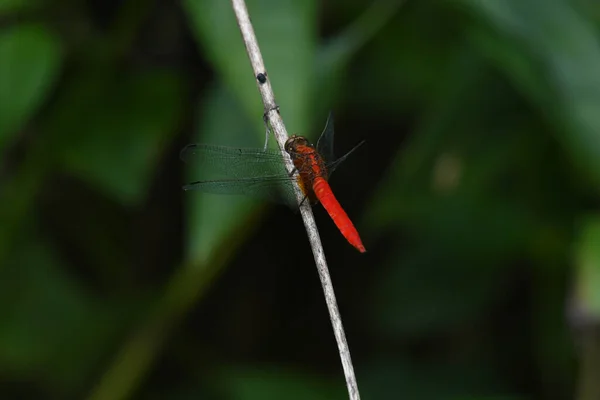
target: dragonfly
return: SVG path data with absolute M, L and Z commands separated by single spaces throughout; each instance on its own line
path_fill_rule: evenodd
M 284 150 L 293 162 L 295 169 L 289 174 L 285 168 L 285 160 L 286 154 L 279 150 L 229 147 L 206 144 L 190 144 L 181 151 L 180 158 L 188 164 L 193 164 L 211 179 L 193 182 L 184 186 L 184 190 L 196 190 L 207 193 L 250 196 L 288 205 L 292 209 L 297 210 L 299 206 L 293 185 L 298 184 L 304 195 L 303 203 L 307 199 L 313 204 L 321 203 L 339 230 L 349 243 L 363 254 L 366 250 L 354 225 L 336 198 L 328 182 L 329 177 L 344 160 L 364 143 L 363 140 L 341 158 L 334 160 L 333 146 L 334 136 L 334 122 L 331 112 L 315 148 L 305 136 L 293 135 L 285 142 Z

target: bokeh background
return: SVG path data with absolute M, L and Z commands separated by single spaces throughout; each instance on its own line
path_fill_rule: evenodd
M 367 143 L 335 172 L 330 184 L 360 232 L 368 251 L 364 256 L 347 244 L 320 205 L 315 209 L 363 399 L 600 399 L 600 215 L 600 6 L 593 0 L 436 0 L 376 1 L 248 0 L 248 6 L 287 130 L 317 138 L 330 109 L 336 116 L 336 148 L 339 156 L 364 138 Z M 181 191 L 181 185 L 200 178 L 202 171 L 179 161 L 179 150 L 190 142 L 262 147 L 264 136 L 262 104 L 229 0 L 1 0 L 0 9 L 0 399 L 346 399 L 347 395 L 337 350 L 311 252 L 300 217 L 284 207 L 241 198 Z

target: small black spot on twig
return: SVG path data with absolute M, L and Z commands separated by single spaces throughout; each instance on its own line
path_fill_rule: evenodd
M 266 74 L 260 73 L 255 76 L 260 84 L 264 84 L 267 80 Z

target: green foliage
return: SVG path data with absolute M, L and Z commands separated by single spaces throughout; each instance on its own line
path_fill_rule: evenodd
M 254 368 L 233 368 L 226 370 L 221 379 L 227 397 L 243 400 L 254 400 L 263 399 L 274 400 L 284 398 L 292 400 L 311 399 L 344 399 L 348 396 L 340 385 L 332 385 L 330 381 L 305 375 L 297 371 L 289 371 L 279 368 L 267 368 L 258 366 Z
M 136 204 L 142 200 L 155 167 L 164 155 L 162 149 L 174 133 L 181 114 L 181 99 L 184 94 L 179 81 L 173 74 L 161 70 L 114 77 L 103 73 L 85 75 L 73 83 L 65 98 L 60 99 L 60 104 L 48 124 L 49 130 L 57 140 L 53 145 L 55 155 L 68 173 L 79 176 L 107 194 L 126 204 Z
M 54 82 L 61 63 L 61 45 L 57 38 L 41 25 L 23 25 L 7 29 L 0 33 L 0 88 L 0 103 L 3 107 L 0 111 L 0 151 L 2 151 L 11 138 L 33 114 L 46 97 Z
M 363 398 L 454 399 L 576 398 L 578 377 L 598 376 L 592 359 L 577 370 L 578 355 L 568 322 L 581 329 L 597 324 L 600 308 L 598 201 L 600 179 L 600 13 L 593 2 L 563 0 L 449 1 L 306 1 L 248 0 L 248 7 L 281 113 L 289 131 L 317 137 L 329 109 L 335 112 L 337 155 L 363 138 L 368 143 L 333 176 L 331 185 L 361 234 L 369 253 L 360 256 L 340 236 L 319 206 L 315 208 Z M 263 107 L 230 2 L 220 0 L 150 3 L 0 1 L 0 157 L 0 380 L 8 383 L 0 398 L 180 399 L 197 398 L 266 399 L 347 399 L 341 367 L 299 215 L 243 198 L 181 191 L 183 183 L 209 178 L 200 167 L 177 160 L 177 152 L 190 141 L 241 147 L 261 147 L 264 139 Z M 592 385 L 578 395 L 581 400 L 597 398 Z
M 0 0 L 0 12 L 8 14 L 9 13 L 26 10 L 29 8 L 33 9 L 38 6 L 39 0 Z
M 578 305 L 586 315 L 586 318 L 596 319 L 600 317 L 600 292 L 598 289 L 600 286 L 600 247 L 597 245 L 600 241 L 600 221 L 597 216 L 585 218 L 577 253 L 578 269 L 578 281 L 576 287 L 576 293 Z
M 139 308 L 121 298 L 117 303 L 106 300 L 101 302 L 81 286 L 78 282 L 67 275 L 67 271 L 58 258 L 50 249 L 48 244 L 32 237 L 29 242 L 22 242 L 4 265 L 0 289 L 3 307 L 0 315 L 3 322 L 0 331 L 0 362 L 2 370 L 7 372 L 7 377 L 17 380 L 36 380 L 40 371 L 47 371 L 41 379 L 58 391 L 67 395 L 94 371 L 95 363 L 99 362 L 110 349 L 112 342 L 127 324 L 127 319 L 139 312 Z
M 502 33 L 500 40 L 509 40 L 514 47 L 524 47 L 527 53 L 516 52 L 504 57 L 494 54 L 494 46 L 485 46 L 484 54 L 491 55 L 498 63 L 498 67 L 504 69 L 507 75 L 528 94 L 548 117 L 548 121 L 555 124 L 558 137 L 573 158 L 581 167 L 582 173 L 590 178 L 597 188 L 600 183 L 600 115 L 596 112 L 600 99 L 600 41 L 593 23 L 582 15 L 567 1 L 547 2 L 543 0 L 527 1 L 486 2 L 466 0 L 461 2 L 471 5 L 474 12 L 480 13 L 482 22 L 488 22 Z M 545 76 L 544 83 L 539 83 L 539 78 L 527 72 L 530 68 Z

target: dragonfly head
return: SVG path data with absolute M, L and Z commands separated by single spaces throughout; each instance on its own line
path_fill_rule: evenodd
M 285 146 L 285 151 L 289 153 L 297 153 L 298 151 L 298 146 L 310 146 L 309 142 L 305 137 L 296 135 L 293 135 L 286 141 Z

